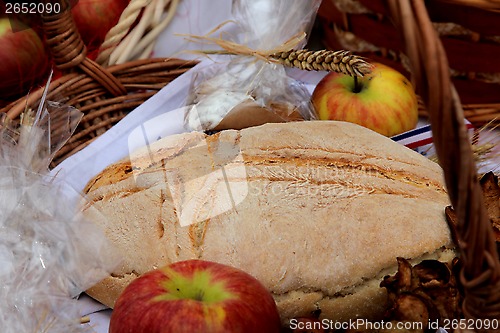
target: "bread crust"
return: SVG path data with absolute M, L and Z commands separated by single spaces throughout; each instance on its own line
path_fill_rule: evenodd
M 197 258 L 221 262 L 244 270 L 256 277 L 273 293 L 284 321 L 297 316 L 309 315 L 310 311 L 321 310 L 322 316 L 334 320 L 346 320 L 350 318 L 378 318 L 384 309 L 385 291 L 378 286 L 383 274 L 395 272 L 397 256 L 418 260 L 425 255 L 440 258 L 453 256 L 450 234 L 443 211 L 449 203 L 443 182 L 442 170 L 437 164 L 379 134 L 354 124 L 331 121 L 307 121 L 281 124 L 268 124 L 239 131 L 229 130 L 210 136 L 195 132 L 177 135 L 162 140 L 132 155 L 131 159 L 110 166 L 89 183 L 86 190 L 88 202 L 83 210 L 87 217 L 103 228 L 107 236 L 123 254 L 123 261 L 112 275 L 87 291 L 92 297 L 111 307 L 123 288 L 140 274 L 176 261 Z M 227 190 L 235 197 L 228 199 Z

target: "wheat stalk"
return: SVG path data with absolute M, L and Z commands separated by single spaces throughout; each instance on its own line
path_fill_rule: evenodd
M 494 161 L 499 161 L 500 155 L 496 150 L 499 143 L 499 141 L 494 139 L 489 140 L 480 144 L 476 141 L 478 140 L 473 138 L 471 146 L 474 160 L 478 169 L 480 169 L 483 164 L 489 161 L 493 162 L 493 169 L 488 171 L 498 174 L 500 170 L 500 164 Z M 473 135 L 481 135 L 481 132 L 492 131 L 498 130 L 499 125 L 492 125 L 499 119 L 495 118 L 488 123 L 477 129 L 477 132 Z M 427 157 L 437 163 L 439 163 L 437 155 L 433 154 Z
M 321 50 L 317 51 L 305 50 L 294 50 L 290 51 L 275 53 L 269 56 L 270 58 L 278 61 L 285 66 L 298 68 L 302 70 L 332 71 L 352 76 L 362 77 L 371 72 L 372 66 L 360 57 L 353 54 L 349 51 L 340 50 L 340 51 Z
M 305 40 L 306 36 L 304 32 L 297 34 L 282 44 L 270 50 L 254 49 L 247 46 L 232 41 L 210 36 L 230 21 L 221 24 L 204 36 L 199 36 L 187 34 L 181 35 L 186 37 L 187 41 L 218 45 L 223 50 L 213 50 L 193 51 L 196 53 L 205 54 L 224 54 L 231 55 L 250 56 L 268 62 L 279 63 L 285 66 L 290 67 L 298 68 L 302 70 L 332 71 L 356 77 L 362 77 L 367 74 L 371 73 L 373 66 L 367 62 L 361 57 L 353 54 L 349 51 L 341 50 L 337 51 L 325 50 L 312 51 L 305 49 L 294 50 L 298 45 Z

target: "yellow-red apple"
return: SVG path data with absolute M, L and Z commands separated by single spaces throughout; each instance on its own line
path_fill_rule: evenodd
M 41 39 L 34 30 L 30 28 L 22 22 L 12 18 L 4 17 L 0 19 L 0 40 L 1 44 L 0 55 L 0 98 L 5 100 L 14 99 L 26 94 L 30 89 L 40 83 L 45 77 L 50 67 L 50 61 L 43 43 Z
M 227 333 L 231 332 L 250 333 L 279 333 L 281 325 L 280 317 L 274 299 L 268 290 L 256 279 L 245 272 L 227 265 L 201 260 L 185 260 L 143 274 L 128 285 L 117 300 L 111 316 L 109 333 L 123 333 L 127 332 L 140 333 Z
M 386 136 L 392 136 L 415 128 L 418 121 L 418 104 L 416 95 L 411 84 L 401 73 L 390 67 L 379 63 L 373 63 L 372 73 L 360 78 L 356 78 L 346 75 L 333 72 L 326 75 L 317 85 L 312 95 L 312 102 L 320 120 L 336 120 L 356 123 Z

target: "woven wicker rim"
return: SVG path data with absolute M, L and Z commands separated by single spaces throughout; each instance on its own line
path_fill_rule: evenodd
M 444 171 L 446 184 L 451 202 L 457 214 L 459 246 L 463 263 L 460 279 L 465 291 L 465 299 L 463 305 L 464 316 L 474 319 L 483 318 L 500 319 L 500 263 L 490 222 L 484 204 L 472 152 L 463 118 L 463 110 L 458 96 L 451 82 L 449 67 L 444 49 L 433 27 L 423 0 L 386 0 L 385 4 L 389 9 L 396 28 L 400 31 L 405 42 L 407 55 L 410 59 L 417 91 L 423 99 L 428 110 L 437 154 Z

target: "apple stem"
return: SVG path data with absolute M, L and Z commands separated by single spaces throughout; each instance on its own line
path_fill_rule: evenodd
M 359 82 L 358 77 L 359 76 L 355 75 L 353 76 L 354 80 L 354 88 L 353 92 L 355 93 L 359 93 L 361 90 L 361 86 Z

